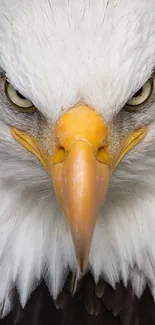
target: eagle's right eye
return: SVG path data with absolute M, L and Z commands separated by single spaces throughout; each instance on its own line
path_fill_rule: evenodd
M 32 102 L 31 101 L 27 99 L 16 90 L 9 82 L 5 80 L 5 93 L 8 99 L 13 106 L 19 111 L 25 113 L 31 113 L 35 111 L 35 108 Z

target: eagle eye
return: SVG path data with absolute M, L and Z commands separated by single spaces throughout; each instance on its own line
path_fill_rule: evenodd
M 140 88 L 126 104 L 125 107 L 125 109 L 131 111 L 135 111 L 143 106 L 150 98 L 152 94 L 154 87 L 154 79 L 152 76 L 144 85 L 144 86 Z
M 25 113 L 31 113 L 35 111 L 35 108 L 32 102 L 31 101 L 27 99 L 14 88 L 9 82 L 5 80 L 5 93 L 8 99 L 13 106 L 19 111 Z

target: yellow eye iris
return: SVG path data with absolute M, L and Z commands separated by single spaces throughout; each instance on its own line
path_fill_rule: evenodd
M 154 79 L 152 76 L 145 84 L 143 87 L 138 90 L 135 94 L 126 104 L 125 109 L 131 111 L 137 110 L 139 108 L 145 104 L 150 98 L 152 94 L 154 87 Z
M 32 102 L 27 99 L 23 96 L 7 81 L 5 81 L 5 92 L 7 97 L 12 104 L 13 104 L 15 108 L 21 112 L 26 113 L 31 113 L 35 111 L 35 108 Z

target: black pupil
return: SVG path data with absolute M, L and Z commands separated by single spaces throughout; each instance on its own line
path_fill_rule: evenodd
M 137 97 L 141 95 L 143 90 L 143 87 L 141 88 L 135 93 L 133 97 Z
M 22 95 L 16 90 L 16 92 L 19 98 L 20 97 L 21 99 L 25 99 L 26 98 Z

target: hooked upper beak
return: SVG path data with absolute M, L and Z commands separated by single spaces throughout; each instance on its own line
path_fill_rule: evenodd
M 120 144 L 117 153 L 114 158 L 110 154 L 108 139 L 108 127 L 102 118 L 92 109 L 85 105 L 78 105 L 73 108 L 62 116 L 58 121 L 56 127 L 56 147 L 55 151 L 51 156 L 43 147 L 40 140 L 29 135 L 13 127 L 12 132 L 13 137 L 30 151 L 38 157 L 52 178 L 55 191 L 63 212 L 69 224 L 78 264 L 82 272 L 86 269 L 88 262 L 90 247 L 93 233 L 99 212 L 104 203 L 110 178 L 113 171 L 124 155 L 133 147 L 145 137 L 148 128 L 143 128 L 133 132 Z

